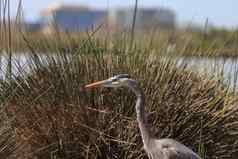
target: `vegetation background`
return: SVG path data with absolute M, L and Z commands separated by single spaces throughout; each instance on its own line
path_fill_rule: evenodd
M 15 26 L 21 22 L 16 17 L 16 25 L 12 24 L 9 18 L 9 0 L 0 1 L 2 22 L 0 26 L 1 30 L 1 52 L 8 57 L 6 78 L 0 81 L 0 154 L 2 158 L 14 159 L 39 158 L 51 159 L 70 158 L 121 158 L 130 159 L 147 157 L 143 149 L 134 111 L 135 97 L 126 89 L 113 90 L 109 89 L 100 89 L 93 91 L 86 91 L 83 87 L 86 83 L 107 78 L 113 75 L 121 73 L 128 73 L 139 82 L 146 95 L 146 108 L 149 122 L 156 137 L 161 138 L 167 137 L 176 139 L 191 148 L 205 159 L 236 159 L 238 155 L 238 123 L 237 98 L 236 91 L 229 85 L 224 85 L 221 74 L 220 78 L 213 78 L 209 75 L 195 73 L 183 66 L 179 65 L 178 57 L 193 56 L 236 56 L 237 31 L 212 30 L 208 33 L 198 32 L 152 31 L 146 34 L 137 33 L 133 28 L 129 33 L 115 33 L 104 37 L 106 30 L 100 27 L 81 34 L 74 34 L 58 32 L 56 27 L 55 34 L 50 36 L 38 33 L 29 33 Z M 27 58 L 25 68 L 20 67 L 13 58 L 15 52 L 24 53 Z M 171 52 L 167 50 L 172 40 L 176 45 L 176 49 Z M 19 17 L 21 13 L 21 0 L 19 6 Z M 16 69 L 16 74 L 12 71 L 13 65 Z

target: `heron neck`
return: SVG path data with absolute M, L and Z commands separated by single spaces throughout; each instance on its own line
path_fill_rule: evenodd
M 149 143 L 150 138 L 150 134 L 149 129 L 146 118 L 146 114 L 144 106 L 145 102 L 145 99 L 143 91 L 138 87 L 133 87 L 132 90 L 135 94 L 137 98 L 136 104 L 135 108 L 136 108 L 137 119 L 143 142 L 145 146 Z

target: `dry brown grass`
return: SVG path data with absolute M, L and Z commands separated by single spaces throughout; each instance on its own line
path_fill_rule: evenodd
M 227 89 L 222 87 L 222 85 L 216 82 L 182 69 L 176 69 L 173 60 L 165 60 L 154 57 L 154 60 L 147 60 L 147 54 L 143 54 L 94 56 L 84 55 L 71 58 L 65 58 L 61 55 L 58 55 L 61 60 L 57 63 L 52 58 L 49 66 L 44 68 L 36 66 L 37 70 L 32 68 L 32 75 L 19 77 L 9 85 L 7 84 L 2 85 L 2 90 L 11 88 L 15 93 L 9 92 L 11 98 L 5 102 L 8 112 L 8 118 L 12 119 L 11 126 L 14 131 L 16 143 L 24 143 L 24 147 L 17 148 L 12 154 L 16 158 L 123 158 L 131 159 L 136 158 L 147 158 L 142 148 L 142 144 L 138 129 L 134 110 L 135 98 L 132 93 L 125 89 L 114 90 L 108 89 L 100 89 L 87 92 L 81 88 L 86 83 L 96 80 L 103 79 L 118 73 L 128 73 L 134 78 L 138 80 L 146 95 L 146 109 L 150 113 L 149 118 L 153 131 L 158 138 L 169 137 L 173 138 L 181 142 L 210 159 L 235 159 L 238 155 L 238 145 L 236 141 L 238 129 L 237 118 L 237 112 L 234 105 L 236 100 L 234 96 L 228 93 Z

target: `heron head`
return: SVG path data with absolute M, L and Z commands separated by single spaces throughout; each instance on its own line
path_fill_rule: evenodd
M 133 86 L 136 82 L 135 80 L 131 79 L 130 78 L 128 74 L 119 74 L 121 75 L 117 75 L 105 80 L 100 81 L 89 84 L 85 86 L 85 88 L 89 88 L 102 87 L 109 87 L 113 88 L 124 87 L 129 87 Z

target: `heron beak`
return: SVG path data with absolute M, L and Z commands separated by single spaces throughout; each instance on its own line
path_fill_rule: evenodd
M 99 87 L 100 86 L 106 83 L 108 81 L 104 80 L 103 81 L 99 81 L 89 84 L 88 83 L 85 87 L 86 89 Z

